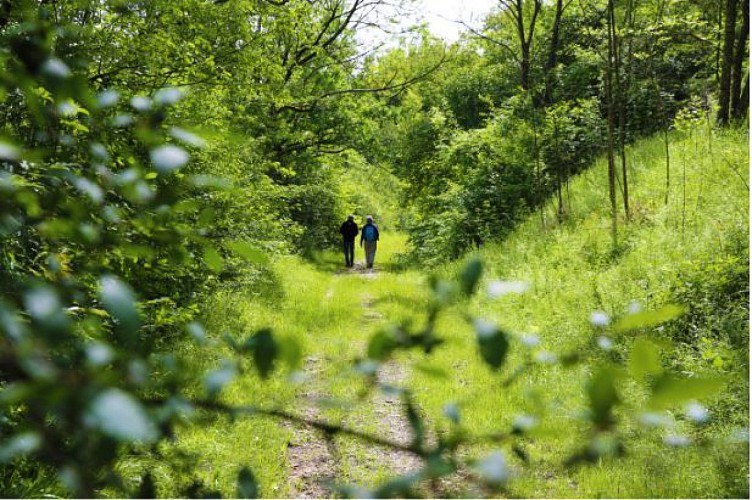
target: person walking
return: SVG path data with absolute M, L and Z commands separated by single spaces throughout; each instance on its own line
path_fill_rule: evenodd
M 369 214 L 366 218 L 366 223 L 363 227 L 361 232 L 360 245 L 362 248 L 365 240 L 366 267 L 371 268 L 373 267 L 375 255 L 379 238 L 379 234 L 378 227 L 373 222 L 373 217 Z
M 354 221 L 354 215 L 349 215 L 346 221 L 340 226 L 340 232 L 343 238 L 343 249 L 345 256 L 345 267 L 353 267 L 354 263 L 354 242 L 359 230 L 357 225 Z

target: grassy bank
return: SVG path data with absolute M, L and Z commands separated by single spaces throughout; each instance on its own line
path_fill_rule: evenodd
M 545 208 L 545 226 L 537 213 L 502 243 L 490 245 L 479 252 L 491 277 L 529 282 L 529 293 L 495 300 L 484 298 L 473 304 L 477 313 L 497 321 L 513 331 L 535 333 L 541 340 L 536 352 L 566 352 L 581 345 L 593 350 L 597 333 L 588 319 L 593 311 L 603 311 L 613 318 L 623 315 L 633 302 L 648 310 L 688 298 L 690 311 L 701 309 L 707 321 L 667 326 L 649 333 L 651 338 L 673 341 L 674 349 L 662 357 L 662 363 L 688 375 L 719 374 L 728 381 L 725 391 L 706 401 L 714 422 L 692 438 L 699 441 L 711 437 L 716 444 L 696 449 L 674 449 L 663 446 L 661 432 L 641 427 L 627 429 L 632 446 L 623 460 L 601 462 L 591 468 L 567 469 L 560 465 L 581 439 L 578 413 L 587 407 L 583 388 L 588 369 L 568 370 L 557 367 L 537 368 L 514 390 L 506 390 L 478 362 L 471 340 L 454 323 L 444 328 L 458 345 L 450 351 L 439 351 L 435 364 L 455 367 L 449 380 L 439 381 L 417 375 L 412 386 L 421 388 L 421 403 L 430 412 L 438 412 L 443 399 L 457 398 L 465 411 L 466 425 L 482 432 L 507 427 L 517 413 L 549 414 L 548 430 L 557 429 L 558 433 L 530 443 L 531 464 L 515 482 L 514 494 L 535 497 L 706 497 L 745 496 L 748 489 L 748 444 L 727 444 L 728 435 L 749 424 L 748 391 L 748 155 L 746 131 L 733 131 L 708 137 L 703 129 L 692 133 L 673 136 L 669 152 L 672 178 L 666 203 L 665 147 L 662 136 L 643 141 L 628 149 L 632 221 L 620 216 L 618 246 L 614 251 L 610 237 L 606 166 L 603 160 L 572 182 L 568 217 L 558 225 L 553 205 Z M 603 356 L 623 362 L 632 339 L 618 339 L 615 350 Z M 645 398 L 636 387 L 624 387 L 626 405 L 638 406 Z M 667 415 L 677 419 L 677 432 L 685 432 L 681 408 L 673 408 Z M 732 313 L 737 319 L 718 329 L 713 325 Z M 685 289 L 713 290 L 705 294 L 682 294 Z M 733 313 L 724 308 L 731 302 L 738 306 Z M 455 266 L 446 267 L 447 275 L 456 272 Z M 703 309 L 700 300 L 712 303 Z

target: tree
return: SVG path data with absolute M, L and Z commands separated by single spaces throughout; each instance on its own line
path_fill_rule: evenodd
M 720 125 L 724 125 L 728 124 L 729 120 L 734 62 L 736 34 L 736 24 L 738 0 L 726 0 L 726 5 L 724 29 L 723 50 L 719 95 L 719 107 L 717 120 Z
M 565 4 L 564 0 L 556 0 L 556 4 L 554 20 L 551 29 L 551 36 L 548 49 L 548 53 L 544 69 L 545 88 L 543 101 L 544 107 L 552 104 L 553 71 L 555 70 L 558 60 L 558 56 L 560 48 L 561 38 L 561 25 L 564 12 L 572 2 L 572 0 L 568 0 Z
M 740 120 L 747 116 L 749 101 L 749 68 L 744 72 L 744 63 L 747 59 L 748 47 L 748 33 L 750 28 L 749 15 L 749 0 L 742 1 L 742 12 L 743 20 L 736 43 L 732 75 L 731 94 L 731 117 L 735 120 Z
M 607 56 L 604 71 L 604 76 L 607 112 L 607 143 L 608 181 L 609 198 L 612 212 L 611 222 L 612 244 L 615 251 L 617 247 L 617 225 L 618 215 L 616 205 L 616 170 L 614 154 L 615 141 L 614 137 L 616 105 L 615 100 L 615 88 L 614 80 L 619 77 L 616 73 L 616 30 L 614 14 L 614 0 L 608 0 L 607 11 Z
M 520 69 L 520 82 L 521 86 L 524 91 L 530 90 L 531 86 L 530 78 L 531 64 L 531 49 L 537 21 L 542 5 L 542 0 L 532 0 L 532 12 L 529 16 L 529 21 L 526 26 L 525 17 L 525 7 L 527 3 L 523 0 L 498 0 L 503 10 L 512 20 L 515 26 L 520 46 L 520 55 L 519 59 Z

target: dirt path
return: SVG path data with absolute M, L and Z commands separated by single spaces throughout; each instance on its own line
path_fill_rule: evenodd
M 285 422 L 285 426 L 293 431 L 293 438 L 288 444 L 289 483 L 291 484 L 291 496 L 297 498 L 321 498 L 332 497 L 326 486 L 335 479 L 338 469 L 332 444 L 318 431 L 307 427 L 296 426 Z M 316 420 L 321 416 L 316 402 L 324 396 L 312 389 L 302 394 L 298 406 L 303 409 L 302 416 L 309 420 Z M 310 357 L 306 359 L 304 372 L 307 377 L 314 379 L 321 370 L 321 358 Z
M 293 431 L 294 436 L 288 445 L 287 455 L 290 473 L 291 495 L 298 498 L 313 498 L 332 497 L 328 487 L 340 476 L 341 467 L 337 448 L 319 432 L 312 429 L 285 424 Z M 346 424 L 355 427 L 366 419 L 375 417 L 378 422 L 376 426 L 385 438 L 408 446 L 411 439 L 411 430 L 405 416 L 398 396 L 377 391 L 369 404 L 354 413 L 346 420 Z M 386 465 L 393 474 L 402 474 L 418 469 L 421 464 L 417 458 L 408 453 L 375 447 L 372 451 L 376 458 L 375 463 Z M 400 387 L 405 381 L 407 375 L 403 366 L 393 363 L 384 364 L 377 375 L 380 386 Z M 321 416 L 315 401 L 327 396 L 312 388 L 300 396 L 299 406 L 305 419 L 316 419 Z M 361 295 L 362 320 L 366 325 L 383 321 L 385 317 L 374 308 L 376 299 L 366 292 Z M 322 371 L 323 360 L 310 356 L 306 361 L 305 374 L 312 382 L 312 387 L 316 387 L 317 377 Z M 380 273 L 375 269 L 367 269 L 362 264 L 336 274 L 356 274 L 367 279 L 377 279 Z M 330 288 L 325 295 L 325 300 L 331 300 L 334 292 Z M 349 466 L 357 466 L 354 457 L 342 457 L 349 460 Z
M 406 446 L 410 444 L 412 436 L 410 426 L 404 414 L 399 396 L 392 392 L 377 391 L 374 396 L 372 406 L 375 415 L 379 423 L 378 428 L 385 433 L 384 437 Z M 374 451 L 378 456 L 378 462 L 387 465 L 394 474 L 402 474 L 420 468 L 420 461 L 414 455 L 405 452 L 380 448 Z M 381 366 L 377 375 L 378 384 L 383 387 L 387 386 L 401 389 L 407 378 L 405 367 L 394 362 L 387 362 Z M 374 308 L 375 299 L 366 293 L 362 296 L 363 318 L 367 321 L 378 321 L 384 319 L 383 315 Z

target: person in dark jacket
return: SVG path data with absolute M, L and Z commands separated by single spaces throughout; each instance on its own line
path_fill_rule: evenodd
M 359 230 L 357 225 L 354 221 L 354 216 L 350 215 L 346 221 L 340 226 L 340 232 L 343 237 L 343 249 L 345 256 L 345 267 L 353 267 L 354 263 L 354 242 Z
M 360 246 L 363 247 L 365 241 L 366 267 L 371 268 L 373 267 L 375 255 L 379 238 L 379 234 L 378 227 L 373 222 L 373 217 L 369 214 L 366 218 L 366 224 L 361 231 Z

